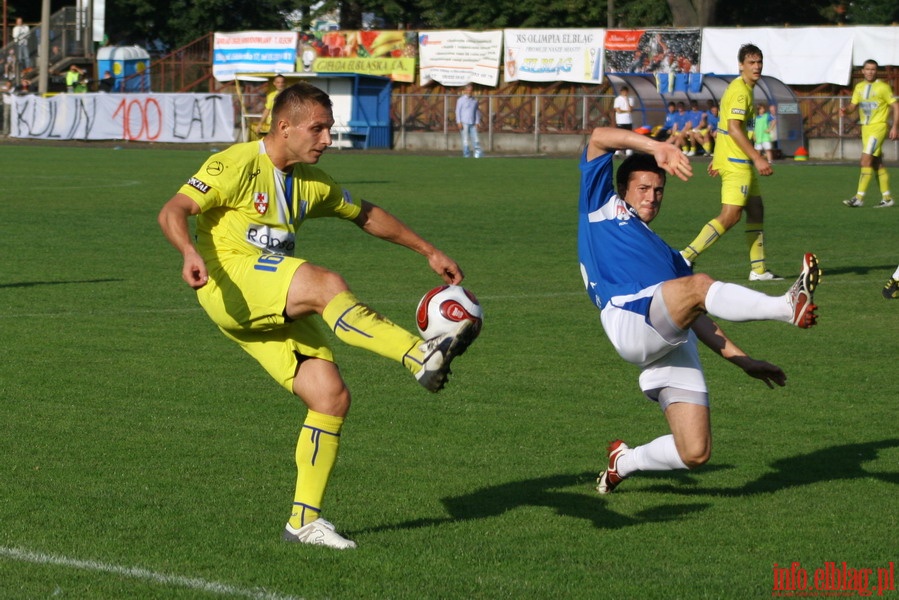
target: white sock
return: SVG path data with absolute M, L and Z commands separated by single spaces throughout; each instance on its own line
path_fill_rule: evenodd
M 687 469 L 686 464 L 682 461 L 676 448 L 673 435 L 667 435 L 655 439 L 647 444 L 635 447 L 618 459 L 617 464 L 617 472 L 621 477 L 625 477 L 636 471 L 663 471 L 679 469 Z
M 899 280 L 899 268 L 897 268 L 897 270 L 893 273 L 892 278 L 892 279 Z
M 735 322 L 765 320 L 774 320 L 791 322 L 793 315 L 793 310 L 786 296 L 770 296 L 736 284 L 727 283 L 716 281 L 710 286 L 705 299 L 705 306 L 708 313 L 712 316 Z

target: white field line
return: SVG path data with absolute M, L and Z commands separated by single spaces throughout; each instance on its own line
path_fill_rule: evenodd
M 271 593 L 259 588 L 248 589 L 197 578 L 163 574 L 137 567 L 128 567 L 87 560 L 83 560 L 14 548 L 0 546 L 0 557 L 18 561 L 41 565 L 51 565 L 105 573 L 146 581 L 164 586 L 173 586 L 222 595 L 247 598 L 255 600 L 302 600 L 297 597 Z

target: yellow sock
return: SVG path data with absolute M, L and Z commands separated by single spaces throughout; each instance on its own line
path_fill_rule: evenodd
M 890 185 L 890 181 L 888 173 L 885 167 L 880 167 L 877 171 L 878 183 L 884 200 L 888 200 L 891 199 Z
M 423 343 L 422 339 L 400 327 L 362 303 L 351 292 L 347 291 L 336 295 L 325 308 L 322 314 L 324 320 L 340 340 L 350 345 L 368 350 L 401 363 L 414 373 L 420 370 L 423 355 L 418 346 Z
M 764 242 L 763 223 L 747 223 L 745 231 L 746 239 L 749 251 L 751 270 L 759 274 L 764 273 L 766 268 Z
M 711 155 L 711 143 L 709 142 L 707 143 L 703 143 L 702 145 L 703 149 L 707 155 Z
M 698 235 L 681 253 L 686 259 L 692 263 L 697 259 L 699 255 L 717 241 L 717 240 L 726 230 L 717 219 L 713 219 L 704 225 Z
M 869 167 L 862 167 L 859 179 L 858 188 L 855 196 L 859 199 L 863 199 L 873 174 L 873 169 Z
M 290 527 L 297 529 L 319 518 L 325 489 L 337 458 L 340 434 L 344 419 L 340 417 L 326 415 L 309 410 L 298 439 L 296 450 L 296 461 L 298 474 L 292 514 L 289 520 Z

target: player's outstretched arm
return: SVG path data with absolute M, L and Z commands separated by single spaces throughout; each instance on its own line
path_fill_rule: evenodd
M 170 243 L 181 253 L 183 258 L 182 277 L 192 289 L 198 289 L 208 282 L 208 273 L 205 263 L 191 241 L 188 217 L 199 214 L 200 208 L 192 199 L 185 195 L 178 193 L 163 206 L 158 216 L 158 222 L 164 234 Z
M 353 222 L 367 233 L 379 238 L 408 248 L 426 257 L 431 268 L 449 284 L 460 284 L 464 278 L 464 274 L 458 264 L 443 252 L 427 241 L 389 212 L 365 200 L 362 200 L 362 211 Z
M 668 173 L 685 181 L 692 176 L 692 168 L 688 158 L 677 147 L 625 129 L 615 128 L 595 128 L 592 133 L 587 151 L 587 161 L 602 155 L 622 148 L 653 155 L 658 165 Z
M 781 368 L 768 362 L 754 359 L 749 356 L 733 343 L 713 320 L 705 314 L 695 320 L 691 327 L 698 339 L 715 352 L 740 368 L 749 376 L 763 381 L 770 389 L 776 385 L 782 387 L 786 385 L 786 375 Z

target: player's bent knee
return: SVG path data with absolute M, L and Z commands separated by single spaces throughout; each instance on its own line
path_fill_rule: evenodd
M 306 262 L 297 269 L 290 287 L 287 303 L 287 314 L 292 317 L 312 311 L 321 313 L 330 301 L 339 294 L 349 290 L 348 285 L 341 275 L 322 267 Z
M 704 449 L 706 450 L 692 451 L 688 450 L 684 452 L 680 452 L 680 457 L 688 469 L 694 469 L 700 467 L 708 462 L 711 457 L 711 453 L 710 449 Z

